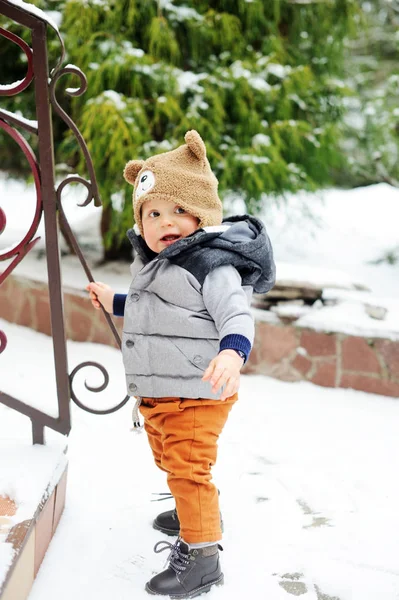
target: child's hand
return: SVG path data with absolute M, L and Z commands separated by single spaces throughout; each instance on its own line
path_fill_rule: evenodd
M 240 370 L 244 362 L 244 360 L 233 350 L 228 349 L 222 351 L 211 361 L 206 370 L 202 379 L 204 381 L 210 380 L 212 387 L 212 391 L 215 395 L 224 384 L 225 388 L 220 398 L 223 402 L 225 400 L 237 392 L 239 388 L 240 378 Z
M 89 292 L 91 301 L 94 308 L 100 309 L 100 302 L 106 311 L 111 314 L 113 313 L 113 306 L 114 292 L 111 287 L 101 282 L 92 282 L 88 284 L 86 288 Z

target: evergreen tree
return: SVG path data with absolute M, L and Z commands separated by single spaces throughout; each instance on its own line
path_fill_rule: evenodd
M 347 109 L 344 116 L 342 146 L 344 153 L 348 156 L 344 166 L 334 177 L 340 185 L 352 186 L 366 185 L 384 181 L 397 186 L 399 181 L 399 110 L 398 106 L 399 78 L 399 5 L 389 0 L 369 0 L 361 3 L 362 12 L 355 16 L 358 23 L 357 34 L 348 44 L 345 78 L 352 92 L 346 101 Z
M 399 110 L 398 106 L 399 78 L 399 5 L 389 0 L 370 0 L 361 4 L 362 12 L 357 18 L 361 19 L 358 34 L 350 43 L 346 68 L 347 79 L 352 89 L 352 96 L 349 100 L 343 124 L 343 151 L 347 156 L 346 167 L 336 174 L 336 180 L 340 185 L 355 186 L 386 182 L 399 188 Z M 375 263 L 399 264 L 399 243 L 375 259 Z
M 340 165 L 339 139 L 344 97 L 347 91 L 340 78 L 343 68 L 345 38 L 350 34 L 357 8 L 356 0 L 335 0 L 331 2 L 311 2 L 303 0 L 69 0 L 64 3 L 61 30 L 68 51 L 68 61 L 78 65 L 88 76 L 88 90 L 84 96 L 71 100 L 70 109 L 88 144 L 95 165 L 103 202 L 103 234 L 106 258 L 120 255 L 126 230 L 132 224 L 131 189 L 122 179 L 123 165 L 132 158 L 143 158 L 173 148 L 182 143 L 184 134 L 189 128 L 197 129 L 206 141 L 210 162 L 220 182 L 220 195 L 237 194 L 244 198 L 248 211 L 254 213 L 272 196 L 281 197 L 285 192 L 316 188 L 329 182 L 331 167 Z M 75 167 L 80 155 L 72 137 L 68 132 L 57 149 L 57 159 Z M 42 1 L 41 8 L 52 8 L 63 3 Z
M 27 59 L 25 53 L 19 50 L 17 45 L 0 35 L 0 84 L 10 84 L 16 81 L 20 81 L 25 78 L 27 67 Z M 0 129 L 0 169 L 13 177 L 28 177 L 31 173 L 26 160 L 15 142 Z M 34 92 L 33 83 L 24 92 L 12 97 L 0 96 L 0 107 L 15 113 L 20 114 L 29 119 L 36 120 Z M 30 30 L 21 26 L 0 14 L 0 26 L 10 31 L 20 37 L 30 46 L 32 45 Z M 48 28 L 48 49 L 50 70 L 54 67 L 60 54 L 60 44 L 56 35 L 51 28 Z M 44 9 L 63 10 L 64 1 L 54 0 L 49 2 L 34 1 L 29 3 Z M 53 121 L 53 130 L 55 138 L 59 143 L 66 128 L 61 120 L 56 117 Z M 35 152 L 37 152 L 37 139 L 35 135 L 24 132 L 23 133 Z M 61 103 L 64 107 L 68 107 L 68 102 L 63 99 Z

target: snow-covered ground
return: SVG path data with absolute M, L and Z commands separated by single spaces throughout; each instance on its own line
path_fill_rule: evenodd
M 384 183 L 371 186 L 349 190 L 326 190 L 318 195 L 298 194 L 289 198 L 284 209 L 272 205 L 265 215 L 265 221 L 269 226 L 270 233 L 278 260 L 294 264 L 298 267 L 309 265 L 327 270 L 334 269 L 350 275 L 354 281 L 363 283 L 377 295 L 399 297 L 399 264 L 393 265 L 384 264 L 376 265 L 372 263 L 399 246 L 399 237 L 397 225 L 399 221 L 399 190 Z M 313 222 L 309 221 L 307 214 L 312 216 Z
M 310 600 L 399 600 L 399 481 L 395 474 L 399 471 L 399 405 L 397 400 L 348 390 L 322 388 L 306 383 L 285 383 L 264 377 L 243 376 L 240 402 L 235 407 L 221 439 L 215 482 L 221 490 L 221 503 L 225 525 L 223 564 L 226 582 L 223 588 L 213 589 L 207 597 L 224 599 L 283 600 L 295 594 Z M 30 600 L 66 600 L 147 598 L 143 584 L 164 565 L 164 558 L 152 553 L 153 545 L 164 536 L 151 529 L 151 521 L 158 511 L 171 509 L 171 502 L 151 503 L 152 493 L 167 491 L 164 475 L 155 468 L 145 436 L 131 431 L 130 403 L 117 413 L 103 417 L 90 415 L 73 406 L 73 426 L 69 441 L 69 479 L 65 512 L 31 592 Z M 284 211 L 271 208 L 263 215 L 273 242 L 281 279 L 322 283 L 327 297 L 340 297 L 340 309 L 330 306 L 329 327 L 339 317 L 337 327 L 374 328 L 399 333 L 399 266 L 370 264 L 398 244 L 399 191 L 384 185 L 345 192 L 329 190 L 322 201 L 309 195 L 290 198 Z M 51 340 L 45 336 L 0 320 L 0 330 L 6 331 L 10 343 L 0 357 L 1 389 L 53 415 L 56 411 Z M 109 407 L 124 398 L 124 376 L 119 352 L 109 347 L 68 342 L 69 370 L 84 360 L 98 360 L 110 373 L 110 386 L 101 394 L 83 395 L 82 383 L 86 376 L 90 385 L 98 383 L 98 373 L 81 372 L 76 396 L 96 406 Z M 7 215 L 7 227 L 0 239 L 0 250 L 16 243 L 29 228 L 35 207 L 33 187 L 0 180 L 0 205 Z M 0 404 L 0 458 L 31 451 L 29 421 Z M 98 254 L 98 226 L 101 208 L 77 208 L 75 191 L 64 202 L 71 223 L 87 253 Z M 127 265 L 114 264 L 101 271 L 94 266 L 93 273 L 122 292 L 130 282 Z M 64 283 L 84 288 L 85 276 L 68 256 L 62 260 Z M 23 260 L 16 273 L 45 277 L 44 261 L 41 257 L 37 252 Z M 5 467 L 0 478 L 0 494 L 13 492 L 15 498 L 26 496 L 26 486 L 13 482 Z M 369 302 L 388 308 L 387 321 L 365 320 L 364 304 Z M 48 431 L 49 449 L 63 444 L 59 435 Z M 325 321 L 318 309 L 300 318 Z M 365 293 L 349 289 L 359 282 L 373 290 Z M 11 558 L 3 547 L 0 554 L 0 568 Z M 304 206 L 315 216 L 312 224 L 303 219 Z M 33 491 L 25 503 L 33 502 Z
M 397 600 L 399 596 L 399 511 L 399 480 L 395 475 L 399 470 L 399 403 L 394 399 L 347 390 L 325 389 L 306 383 L 287 383 L 259 376 L 243 376 L 240 402 L 234 407 L 220 442 L 218 462 L 213 472 L 220 491 L 225 529 L 222 558 L 226 585 L 210 592 L 209 599 L 288 600 L 293 592 L 308 600 Z M 154 493 L 167 491 L 164 474 L 155 468 L 145 434 L 131 431 L 131 404 L 109 416 L 93 416 L 73 406 L 73 426 L 69 441 L 69 476 L 65 511 L 28 600 L 74 600 L 147 599 L 144 583 L 164 566 L 164 557 L 152 553 L 153 545 L 165 536 L 152 529 L 151 522 L 157 512 L 171 508 L 172 502 L 151 502 Z M 124 394 L 119 351 L 108 347 L 70 342 L 68 346 L 70 369 L 87 358 L 98 360 L 110 371 L 110 388 L 103 392 L 104 400 L 89 399 L 103 406 L 114 405 Z M 50 338 L 20 327 L 6 324 L 11 338 L 22 344 L 30 355 L 32 371 L 45 371 L 51 380 L 52 359 Z M 0 404 L 0 434 L 2 455 L 29 447 L 30 429 L 28 420 Z M 21 394 L 18 380 L 25 377 L 27 397 L 37 396 L 35 383 L 19 364 L 13 372 L 5 364 L 1 371 L 2 388 Z M 50 384 L 41 388 L 39 407 L 54 413 L 54 395 Z M 62 436 L 48 431 L 50 447 Z M 88 384 L 96 384 L 96 374 L 87 373 Z M 80 400 L 84 398 L 81 381 L 77 389 Z M 1 492 L 10 488 L 3 479 Z M 13 484 L 16 493 L 24 484 Z

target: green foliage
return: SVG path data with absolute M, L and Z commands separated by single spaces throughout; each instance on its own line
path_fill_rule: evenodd
M 180 56 L 179 47 L 175 33 L 164 16 L 157 16 L 152 19 L 148 33 L 148 44 L 149 52 L 155 60 L 164 60 L 169 62 L 178 64 Z
M 232 192 L 242 195 L 250 212 L 258 211 L 267 198 L 302 189 L 314 189 L 327 183 L 332 169 L 343 162 L 339 147 L 344 99 L 349 90 L 339 80 L 343 66 L 344 40 L 352 31 L 358 5 L 355 0 L 333 0 L 329 2 L 301 3 L 291 0 L 190 0 L 84 0 L 40 1 L 43 8 L 63 10 L 61 30 L 70 62 L 80 67 L 88 77 L 88 90 L 83 97 L 64 100 L 64 104 L 83 133 L 93 158 L 107 218 L 104 233 L 105 249 L 112 250 L 123 244 L 125 231 L 132 221 L 131 189 L 122 179 L 123 166 L 130 158 L 142 158 L 173 148 L 182 143 L 185 131 L 196 128 L 206 141 L 210 162 L 219 179 L 221 197 Z M 66 162 L 74 169 L 84 167 L 70 132 L 58 132 L 57 161 Z M 115 194 L 120 194 L 123 200 L 116 209 Z
M 338 184 L 352 187 L 385 181 L 395 186 L 399 186 L 399 112 L 397 99 L 399 92 L 399 10 L 388 0 L 371 0 L 364 4 L 364 11 L 357 17 L 358 25 L 357 36 L 350 42 L 347 54 L 349 59 L 345 64 L 345 76 L 351 89 L 346 104 L 345 118 L 342 125 L 341 146 L 346 159 L 342 169 L 334 175 Z
M 25 53 L 19 50 L 15 44 L 0 35 L 0 84 L 10 84 L 24 79 L 27 71 L 27 59 Z M 12 176 L 27 177 L 31 174 L 30 167 L 22 152 L 17 151 L 17 146 L 12 142 L 10 147 L 10 138 L 0 129 L 0 168 Z M 23 93 L 13 97 L 1 96 L 0 101 L 1 108 L 24 116 L 29 119 L 36 120 L 33 83 Z M 22 38 L 27 44 L 31 46 L 31 37 L 30 30 L 22 27 L 0 15 L 0 26 Z M 49 32 L 49 64 L 54 67 L 60 51 L 59 45 L 56 41 L 56 36 L 53 32 Z M 36 136 L 26 133 L 26 138 L 35 153 L 37 150 L 37 141 Z M 56 122 L 54 129 L 56 136 L 60 137 L 63 126 Z M 35 5 L 43 9 L 46 3 L 38 0 Z

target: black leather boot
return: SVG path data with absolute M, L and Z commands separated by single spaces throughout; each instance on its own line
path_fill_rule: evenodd
M 173 599 L 193 598 L 210 590 L 213 585 L 219 585 L 223 584 L 224 577 L 221 571 L 219 556 L 219 549 L 223 549 L 217 544 L 203 548 L 192 549 L 179 538 L 174 544 L 164 541 L 158 542 L 153 549 L 157 553 L 170 548 L 169 564 L 168 568 L 152 578 L 144 587 L 149 594 L 168 596 Z
M 180 523 L 176 509 L 171 510 L 161 513 L 154 519 L 153 524 L 153 528 L 162 532 L 168 535 L 174 536 L 178 536 L 180 531 Z

